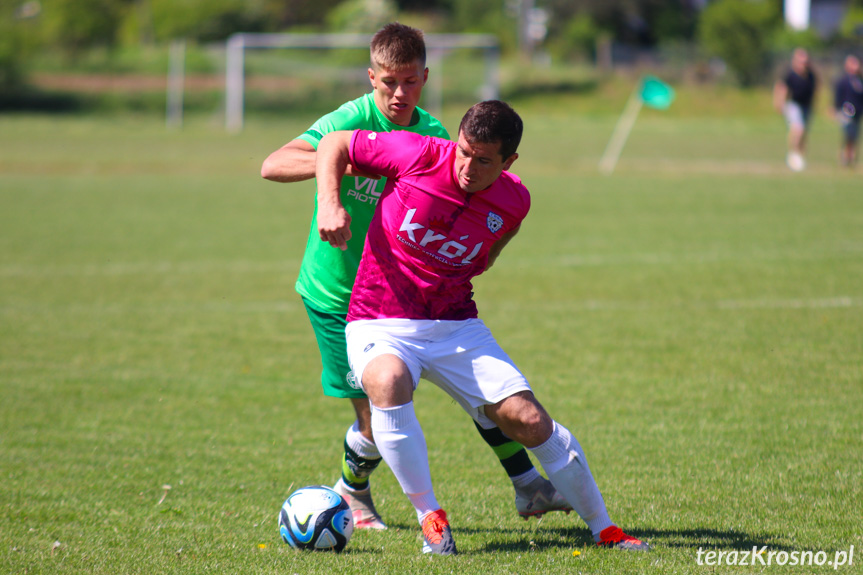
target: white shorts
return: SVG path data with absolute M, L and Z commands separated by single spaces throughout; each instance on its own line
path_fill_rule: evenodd
M 415 389 L 421 377 L 431 381 L 450 395 L 481 426 L 486 429 L 497 426 L 484 414 L 484 406 L 494 404 L 518 392 L 531 390 L 526 379 L 494 339 L 490 331 L 480 319 L 452 321 L 397 319 L 352 321 L 348 324 L 346 330 L 348 359 L 357 378 L 361 383 L 364 369 L 372 359 L 385 354 L 392 354 L 404 361 L 410 371 Z
M 804 129 L 808 126 L 809 115 L 809 111 L 803 108 L 795 102 L 791 101 L 786 101 L 784 108 L 784 114 L 786 121 L 789 126 L 795 126 Z

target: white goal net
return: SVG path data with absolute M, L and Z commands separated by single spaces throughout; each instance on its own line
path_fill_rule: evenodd
M 240 131 L 243 126 L 245 82 L 245 51 L 251 49 L 290 49 L 297 50 L 368 49 L 372 36 L 360 34 L 285 34 L 237 33 L 228 38 L 226 47 L 225 96 L 225 124 L 228 131 Z M 499 45 L 496 37 L 489 35 L 461 34 L 426 34 L 427 64 L 433 70 L 424 94 L 424 107 L 434 115 L 439 116 L 443 105 L 443 58 L 449 52 L 455 50 L 478 50 L 484 55 L 484 70 L 477 96 L 481 100 L 497 98 L 499 93 Z

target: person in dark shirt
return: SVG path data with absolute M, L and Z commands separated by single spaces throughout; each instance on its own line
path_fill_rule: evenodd
M 797 48 L 792 53 L 790 70 L 774 85 L 774 104 L 778 111 L 783 114 L 789 127 L 787 164 L 793 171 L 802 171 L 805 167 L 805 153 L 806 139 L 817 86 L 817 79 L 811 67 L 809 55 L 805 49 Z
M 863 117 L 863 76 L 861 76 L 861 61 L 856 55 L 848 55 L 844 62 L 844 73 L 835 85 L 834 98 L 834 107 L 837 119 L 842 127 L 843 135 L 843 140 L 840 152 L 840 161 L 843 166 L 851 167 L 855 165 L 857 157 L 857 145 L 859 140 L 861 117 Z

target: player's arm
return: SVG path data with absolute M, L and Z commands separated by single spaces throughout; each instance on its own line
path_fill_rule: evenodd
M 261 176 L 268 180 L 285 183 L 303 181 L 315 177 L 316 151 L 311 144 L 303 140 L 295 139 L 270 154 L 263 163 L 261 170 Z
M 812 85 L 813 92 L 811 106 L 811 113 L 813 114 L 817 112 L 817 108 L 816 103 L 819 98 L 819 86 L 818 81 L 816 76 L 813 76 L 813 87 Z
M 788 88 L 785 82 L 780 79 L 774 84 L 773 97 L 773 103 L 776 110 L 782 113 L 783 109 L 788 93 Z
M 319 233 L 322 241 L 327 241 L 333 246 L 343 250 L 347 249 L 347 242 L 351 237 L 350 224 L 351 218 L 342 205 L 340 199 L 340 189 L 341 179 L 350 162 L 349 149 L 353 131 L 337 131 L 325 135 L 318 146 L 315 175 L 318 189 L 317 198 L 318 207 L 317 222 Z
M 295 139 L 280 148 L 268 156 L 261 167 L 261 176 L 265 179 L 277 182 L 288 183 L 308 180 L 315 177 L 317 151 L 309 142 L 301 139 Z M 348 176 L 357 176 L 377 179 L 378 176 L 365 173 L 355 169 L 349 163 L 343 175 Z
M 833 105 L 835 114 L 837 118 L 841 117 L 842 110 L 845 98 L 844 99 L 843 80 L 845 78 L 840 78 L 836 83 L 834 87 L 834 98 Z
M 506 233 L 492 246 L 489 252 L 488 263 L 485 270 L 487 270 L 492 266 L 503 249 L 507 244 L 520 230 L 520 224 Z

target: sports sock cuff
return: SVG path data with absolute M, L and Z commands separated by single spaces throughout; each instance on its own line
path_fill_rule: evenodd
M 590 526 L 595 543 L 599 543 L 601 539 L 601 533 L 606 529 L 614 525 L 614 524 L 608 516 L 607 511 L 601 515 L 601 517 L 592 521 Z
M 440 506 L 437 501 L 433 490 L 428 492 L 417 494 L 406 494 L 416 510 L 418 520 L 421 526 L 423 520 L 428 514 L 438 510 Z
M 399 406 L 386 408 L 379 408 L 373 405 L 371 407 L 371 420 L 373 429 L 380 431 L 396 431 L 402 429 L 416 421 L 416 417 L 413 402 L 410 402 Z
M 571 434 L 566 428 L 555 422 L 552 434 L 547 441 L 530 450 L 537 458 L 548 475 L 553 474 L 567 464 L 569 460 L 569 448 Z
M 381 455 L 376 445 L 363 436 L 359 430 L 358 422 L 356 420 L 353 425 L 348 429 L 345 438 L 345 448 L 351 450 L 360 457 L 366 459 L 379 459 Z
M 510 457 L 505 459 L 501 459 L 500 462 L 507 474 L 510 478 L 517 476 L 529 471 L 534 468 L 533 464 L 525 448 L 523 446 L 517 453 Z
M 537 469 L 534 466 L 528 471 L 515 476 L 510 476 L 510 479 L 516 489 L 525 489 L 528 485 L 541 476 Z

